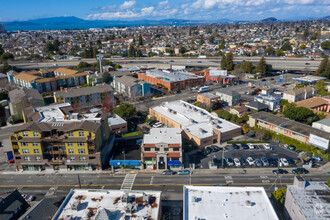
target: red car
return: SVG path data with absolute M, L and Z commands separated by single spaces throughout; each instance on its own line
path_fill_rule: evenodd
M 13 159 L 9 160 L 8 159 L 8 163 L 15 163 Z

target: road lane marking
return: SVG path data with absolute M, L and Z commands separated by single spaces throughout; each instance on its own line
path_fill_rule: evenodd
M 226 181 L 227 180 L 231 180 L 232 178 L 232 176 L 225 176 Z
M 153 184 L 154 176 L 152 176 L 150 181 L 150 185 L 152 185 Z
M 262 180 L 262 183 L 270 183 L 270 180 Z
M 267 177 L 269 176 L 260 176 L 260 178 L 265 179 L 269 178 Z

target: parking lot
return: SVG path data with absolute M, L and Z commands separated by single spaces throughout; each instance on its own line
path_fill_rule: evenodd
M 271 160 L 281 158 L 291 159 L 295 162 L 297 166 L 301 163 L 298 158 L 298 153 L 294 151 L 289 150 L 277 145 L 270 145 L 271 149 L 266 149 L 261 142 L 257 144 L 253 144 L 254 148 L 253 149 L 245 147 L 245 150 L 241 144 L 233 145 L 227 145 L 220 147 L 220 150 L 211 152 L 207 152 L 207 154 L 200 152 L 189 157 L 191 163 L 195 163 L 195 168 L 200 169 L 209 169 L 209 164 L 210 162 L 219 168 L 223 167 L 222 166 L 222 157 L 226 158 L 224 159 L 231 158 L 231 159 L 238 158 L 241 163 L 241 167 L 249 167 L 253 168 L 254 167 L 258 168 L 257 164 L 253 165 L 244 165 L 242 159 L 242 158 L 246 160 L 250 156 L 253 160 L 257 159 L 261 159 L 263 157 L 267 158 L 267 160 Z M 264 164 L 259 167 L 274 167 L 274 162 L 273 165 L 270 162 L 270 166 L 264 166 Z M 229 164 L 225 164 L 226 167 L 229 167 Z M 235 167 L 235 163 L 234 165 L 231 167 Z M 290 165 L 293 166 L 293 164 Z

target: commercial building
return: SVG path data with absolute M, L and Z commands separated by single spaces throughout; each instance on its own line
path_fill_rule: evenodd
M 222 101 L 228 106 L 234 106 L 238 104 L 239 104 L 240 100 L 241 97 L 239 93 L 235 91 L 227 89 L 222 89 L 218 91 L 216 91 L 216 95 L 219 96 Z
M 254 101 L 257 101 L 266 105 L 267 105 L 269 110 L 274 111 L 280 109 L 280 103 L 282 99 L 274 96 L 268 95 L 259 94 L 259 95 L 254 97 Z
M 141 146 L 137 145 L 129 145 L 131 146 L 124 145 L 120 145 L 120 147 L 116 147 L 114 152 L 110 159 L 109 164 L 114 172 L 115 168 L 126 168 L 141 169 Z
M 71 190 L 54 216 L 51 220 L 82 219 L 93 219 L 97 220 L 110 219 L 122 220 L 131 219 L 148 219 L 161 220 L 161 191 L 141 191 L 113 190 L 91 189 L 71 189 Z
M 216 103 L 220 101 L 221 101 L 220 97 L 211 93 L 201 93 L 197 95 L 197 101 L 203 104 L 207 107 L 211 107 Z
M 119 116 L 115 114 L 113 115 L 108 116 L 108 123 L 110 130 L 111 133 L 122 133 L 127 132 L 127 123 L 124 119 Z
M 291 78 L 294 80 L 301 82 L 306 82 L 311 84 L 315 84 L 317 81 L 321 81 L 326 79 L 326 77 L 323 77 L 311 75 L 306 75 L 308 76 L 305 76 L 297 78 Z
M 213 81 L 223 85 L 226 85 L 236 83 L 239 81 L 239 77 L 235 76 L 236 75 L 231 75 L 227 73 L 227 70 L 222 70 L 209 68 L 208 71 L 205 72 L 205 76 L 207 80 Z
M 29 107 L 24 110 L 23 115 L 25 123 L 16 129 L 10 139 L 15 162 L 17 170 L 28 170 L 32 171 L 43 170 L 92 170 L 101 169 L 110 153 L 112 149 L 113 139 L 109 139 L 109 128 L 106 114 L 92 113 L 81 114 L 73 112 L 71 105 L 67 103 L 35 108 Z
M 177 91 L 195 87 L 199 87 L 204 86 L 205 80 L 204 76 L 199 76 L 191 74 L 185 71 L 178 71 L 158 70 L 148 70 L 145 72 L 139 72 L 138 74 L 138 78 L 148 82 L 155 85 L 162 85 L 168 89 L 170 91 Z
M 296 103 L 297 106 L 300 107 L 305 107 L 310 109 L 314 112 L 318 114 L 323 114 L 327 117 L 325 118 L 330 118 L 330 100 L 325 98 L 319 97 L 314 97 L 309 99 L 297 102 Z
M 19 87 L 24 87 L 37 89 L 40 93 L 45 92 L 60 90 L 61 88 L 78 86 L 82 85 L 86 83 L 86 76 L 89 75 L 89 72 L 79 72 L 74 70 L 63 68 L 57 68 L 59 69 L 54 69 L 35 71 L 25 72 L 13 74 L 8 74 L 8 79 L 9 83 L 13 84 Z
M 286 118 L 277 116 L 273 114 L 264 112 L 257 112 L 249 115 L 249 123 L 250 127 L 257 126 L 289 137 L 304 143 L 310 144 L 316 147 L 320 148 L 324 150 L 328 150 L 329 148 L 330 133 L 312 127 Z
M 330 190 L 326 183 L 324 182 L 310 181 L 306 181 L 303 177 L 299 176 L 295 176 L 293 185 L 287 185 L 287 190 L 286 194 L 284 207 L 286 212 L 292 220 L 313 220 L 315 219 L 320 220 L 324 220 L 329 219 L 330 213 Z
M 109 102 L 114 108 L 115 104 L 113 90 L 111 86 L 107 84 L 99 84 L 99 85 L 80 88 L 73 88 L 65 89 L 62 91 L 54 92 L 54 99 L 55 103 L 69 103 L 73 106 L 78 110 L 84 110 L 92 108 L 103 105 L 105 102 Z
M 13 192 L 12 192 L 5 198 L 0 200 L 0 219 L 3 220 L 15 220 L 19 218 L 29 207 L 30 206 L 24 198 L 16 188 Z
M 326 118 L 315 122 L 313 122 L 312 127 L 315 128 L 322 130 L 326 132 L 329 132 L 330 134 L 330 118 Z
M 236 219 L 277 220 L 278 218 L 272 205 L 263 187 L 229 187 L 207 186 L 193 186 L 184 186 L 183 193 L 183 219 L 188 220 L 207 219 L 207 220 L 230 219 Z
M 131 76 L 123 75 L 125 76 L 116 77 L 114 78 L 112 83 L 111 84 L 114 90 L 125 97 L 129 99 L 133 100 L 144 97 L 152 96 L 151 91 L 151 84 L 139 79 L 137 79 Z
M 204 147 L 212 144 L 219 143 L 232 139 L 234 137 L 241 135 L 241 127 L 237 125 L 215 116 L 211 114 L 207 111 L 181 100 L 177 100 L 179 101 L 165 102 L 158 106 L 149 109 L 149 114 L 155 117 L 157 121 L 158 121 L 172 128 L 181 128 L 183 137 L 194 142 L 197 146 Z
M 313 97 L 317 94 L 317 90 L 312 87 L 302 87 L 304 88 L 295 89 L 287 91 L 286 90 L 283 94 L 283 99 L 287 100 L 290 103 L 297 102 L 299 101 L 308 99 Z
M 180 168 L 182 165 L 182 142 L 181 129 L 177 128 L 152 128 L 149 134 L 145 134 L 143 139 L 141 155 L 144 170 L 145 169 L 163 169 Z

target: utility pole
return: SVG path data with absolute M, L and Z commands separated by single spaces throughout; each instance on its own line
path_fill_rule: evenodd
M 125 153 L 125 151 L 122 151 L 122 152 L 124 155 L 124 171 L 126 174 L 126 168 L 125 170 L 126 166 Z
M 104 72 L 102 70 L 102 61 L 103 57 L 102 54 L 97 54 L 96 57 L 99 62 L 100 68 L 100 73 Z

